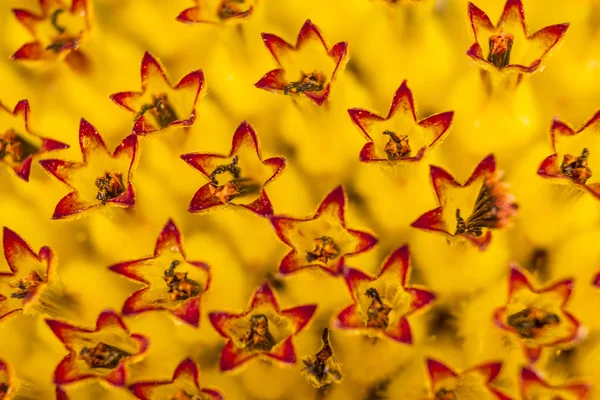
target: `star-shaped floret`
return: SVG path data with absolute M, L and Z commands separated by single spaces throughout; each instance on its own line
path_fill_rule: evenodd
M 56 297 L 56 293 L 52 290 L 52 284 L 57 279 L 56 272 L 56 254 L 48 247 L 42 247 L 37 254 L 17 233 L 5 227 L 3 231 L 3 246 L 5 258 L 10 269 L 10 272 L 0 272 L 0 320 L 16 312 L 22 312 L 26 314 L 35 314 L 44 309 L 49 310 L 53 308 L 52 300 Z
M 335 326 L 342 329 L 359 330 L 375 337 L 386 336 L 396 341 L 408 344 L 412 344 L 412 334 L 407 317 L 427 306 L 435 300 L 435 295 L 422 287 L 408 285 L 410 274 L 410 258 L 408 246 L 405 245 L 397 249 L 386 258 L 378 275 L 374 277 L 356 269 L 346 268 L 344 272 L 346 282 L 354 302 L 339 312 L 334 321 Z
M 41 11 L 40 15 L 25 9 L 12 9 L 13 13 L 19 21 L 30 33 L 34 37 L 34 41 L 25 44 L 12 55 L 12 60 L 29 60 L 33 61 L 65 59 L 78 51 L 90 28 L 90 14 L 88 8 L 87 0 L 72 0 L 70 8 L 63 0 L 39 0 Z
M 337 74 L 343 70 L 349 58 L 346 42 L 337 43 L 331 49 L 326 43 L 321 31 L 308 19 L 301 28 L 295 45 L 290 44 L 274 34 L 262 33 L 262 39 L 280 67 L 265 74 L 255 85 L 258 88 L 277 93 L 305 97 L 319 106 L 325 103 L 330 93 L 332 83 L 335 79 Z
M 558 385 L 552 385 L 545 380 L 542 375 L 530 368 L 525 367 L 521 369 L 520 380 L 520 389 L 522 400 L 550 399 L 555 400 L 567 399 L 570 400 L 583 400 L 587 398 L 591 388 L 590 384 L 582 382 L 569 382 Z
M 412 94 L 405 79 L 395 93 L 387 116 L 382 116 L 364 109 L 358 108 L 347 110 L 353 122 L 362 130 L 368 141 L 361 150 L 360 160 L 364 162 L 413 162 L 421 160 L 427 153 L 442 142 L 449 131 L 452 123 L 454 112 L 446 112 L 438 114 L 419 120 L 417 116 L 416 106 Z
M 205 94 L 205 84 L 203 70 L 198 70 L 191 72 L 185 76 L 174 86 L 170 82 L 166 69 L 158 59 L 148 52 L 145 52 L 141 64 L 141 78 L 142 88 L 141 92 L 122 92 L 110 95 L 111 99 L 117 104 L 135 115 L 134 119 L 133 132 L 139 135 L 145 135 L 166 129 L 173 126 L 180 126 L 187 127 L 194 124 L 196 117 L 196 105 L 199 98 Z
M 493 398 L 501 400 L 511 400 L 511 398 L 505 395 L 497 389 L 490 385 L 500 373 L 502 365 L 500 362 L 496 362 L 479 365 L 459 373 L 453 370 L 442 362 L 432 359 L 427 359 L 427 368 L 429 376 L 431 388 L 430 400 L 457 400 L 469 398 L 480 399 Z
M 102 379 L 116 386 L 122 386 L 127 382 L 129 371 L 129 365 L 138 361 L 145 356 L 145 352 L 149 344 L 148 339 L 142 335 L 130 333 L 120 316 L 112 311 L 105 311 L 98 316 L 95 329 L 89 329 L 76 326 L 57 320 L 47 319 L 46 322 L 53 332 L 69 351 L 56 368 L 54 374 L 54 382 L 59 385 L 66 384 L 90 378 Z
M 580 128 L 577 132 L 568 124 L 557 119 L 553 121 L 550 133 L 553 154 L 546 158 L 539 167 L 538 174 L 543 177 L 553 179 L 557 182 L 584 189 L 600 200 L 600 178 L 593 175 L 593 171 L 600 171 L 600 109 Z
M 21 100 L 16 105 L 12 111 L 7 107 L 0 103 L 0 162 L 13 170 L 17 176 L 25 181 L 29 181 L 31 166 L 34 159 L 44 153 L 55 150 L 65 149 L 70 146 L 52 139 L 39 136 L 32 132 L 29 127 L 29 118 L 30 108 L 28 100 Z
M 288 309 L 281 310 L 272 287 L 268 282 L 264 282 L 254 293 L 247 311 L 238 314 L 224 311 L 210 312 L 209 317 L 212 325 L 222 337 L 226 338 L 227 342 L 221 353 L 220 364 L 221 371 L 233 370 L 253 358 L 270 359 L 286 364 L 296 364 L 296 353 L 292 338 L 306 327 L 316 311 L 316 305 L 303 305 Z
M 431 178 L 438 202 L 439 207 L 424 214 L 410 225 L 423 230 L 443 233 L 450 239 L 464 237 L 482 250 L 486 249 L 491 239 L 491 230 L 504 228 L 510 225 L 511 218 L 516 214 L 517 206 L 513 195 L 508 193 L 508 185 L 502 181 L 502 173 L 496 170 L 496 163 L 493 155 L 488 155 L 477 167 L 464 184 L 459 183 L 450 174 L 440 167 L 434 166 L 430 167 Z M 468 209 L 472 210 L 470 214 L 464 213 Z
M 83 157 L 83 162 L 71 162 L 58 159 L 43 160 L 39 162 L 47 172 L 73 190 L 60 200 L 55 209 L 52 219 L 60 219 L 72 216 L 100 207 L 108 206 L 133 207 L 135 203 L 135 197 L 132 182 L 134 165 L 139 141 L 135 135 L 129 135 L 120 143 L 112 154 L 108 150 L 102 138 L 95 128 L 83 118 L 80 123 L 79 134 L 80 147 Z
M 472 3 L 469 3 L 469 17 L 476 42 L 468 49 L 467 53 L 477 64 L 481 68 L 488 71 L 498 71 L 522 74 L 534 72 L 540 68 L 542 61 L 560 41 L 569 27 L 569 23 L 547 26 L 530 35 L 528 32 L 522 0 L 507 0 L 502 14 L 499 21 L 496 25 L 492 24 L 487 14 Z M 488 55 L 484 56 L 484 47 Z
M 510 270 L 508 299 L 506 305 L 497 309 L 494 314 L 494 320 L 497 326 L 517 337 L 528 357 L 530 362 L 535 362 L 539 357 L 543 347 L 550 347 L 574 343 L 585 335 L 585 330 L 576 318 L 565 310 L 573 289 L 573 280 L 569 279 L 560 281 L 542 289 L 535 289 L 530 280 L 517 264 L 512 264 Z
M 347 201 L 346 194 L 342 186 L 338 186 L 324 198 L 317 210 L 311 217 L 300 219 L 284 216 L 275 216 L 271 218 L 271 222 L 279 238 L 292 249 L 284 258 L 279 265 L 279 273 L 285 275 L 302 269 L 316 267 L 334 276 L 342 273 L 345 257 L 361 253 L 370 249 L 377 243 L 377 239 L 369 233 L 351 229 L 346 226 L 345 215 L 345 209 Z
M 181 235 L 174 222 L 170 220 L 159 235 L 156 244 L 153 256 L 117 264 L 109 267 L 113 271 L 133 280 L 144 284 L 144 288 L 135 292 L 126 300 L 122 311 L 123 315 L 130 315 L 152 310 L 167 310 L 183 321 L 197 327 L 200 320 L 200 306 L 202 294 L 207 291 L 210 285 L 210 274 L 208 265 L 204 262 L 187 260 L 184 252 Z
M 141 382 L 131 385 L 129 389 L 137 398 L 144 400 L 162 400 L 166 399 L 179 400 L 221 400 L 224 398 L 218 390 L 201 387 L 199 381 L 199 369 L 195 362 L 190 359 L 186 359 L 179 364 L 170 381 L 159 381 Z
M 195 0 L 196 6 L 184 10 L 178 15 L 177 20 L 186 23 L 222 23 L 231 22 L 240 23 L 250 16 L 253 12 L 256 6 L 257 0 Z
M 274 157 L 263 160 L 256 132 L 248 122 L 242 122 L 234 134 L 230 153 L 226 155 L 221 155 L 209 153 L 192 153 L 181 155 L 182 159 L 193 167 L 199 170 L 209 181 L 196 192 L 189 206 L 189 212 L 195 213 L 219 206 L 231 205 L 240 206 L 262 216 L 273 215 L 273 208 L 265 190 L 266 185 L 270 183 L 283 169 L 285 165 L 285 159 L 281 157 Z

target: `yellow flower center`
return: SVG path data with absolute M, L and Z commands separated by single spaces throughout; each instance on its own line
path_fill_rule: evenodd
M 592 172 L 588 165 L 589 150 L 586 148 L 584 148 L 581 155 L 578 157 L 573 156 L 569 154 L 565 154 L 560 168 L 562 173 L 571 179 L 574 183 L 585 184 L 590 177 L 592 176 Z
M 98 189 L 96 199 L 100 201 L 102 205 L 105 205 L 108 200 L 111 200 L 119 196 L 125 192 L 125 186 L 123 182 L 122 174 L 119 172 L 105 172 L 105 174 L 97 178 L 96 179 L 95 184 Z
M 86 362 L 90 368 L 101 368 L 112 369 L 116 368 L 123 358 L 130 357 L 128 356 L 132 355 L 116 347 L 100 342 L 94 348 L 84 347 L 79 353 L 80 358 Z

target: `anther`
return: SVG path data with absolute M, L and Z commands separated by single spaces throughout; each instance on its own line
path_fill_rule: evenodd
M 589 150 L 587 148 L 583 148 L 581 156 L 577 157 L 567 154 L 564 155 L 563 161 L 561 165 L 561 172 L 575 182 L 581 184 L 585 184 L 590 177 L 592 176 L 592 172 L 588 165 Z
M 66 30 L 64 27 L 59 25 L 58 22 L 58 17 L 66 10 L 58 8 L 60 9 L 57 9 L 52 13 L 50 18 L 52 26 L 60 33 L 58 34 L 63 34 Z
M 95 184 L 98 189 L 96 199 L 100 201 L 102 205 L 105 205 L 107 201 L 111 200 L 121 195 L 125 192 L 125 188 L 122 177 L 122 174 L 118 172 L 107 172 L 102 176 L 96 178 Z
M 548 327 L 555 326 L 560 323 L 560 319 L 556 314 L 548 313 L 538 309 L 528 307 L 521 311 L 508 316 L 507 321 L 510 326 L 514 328 L 517 333 L 521 338 L 530 339 L 539 336 Z
M 466 230 L 466 224 L 464 220 L 461 216 L 460 209 L 457 208 L 456 211 L 456 217 L 457 223 L 455 235 L 456 233 L 456 235 L 464 233 Z
M 241 177 L 241 169 L 238 165 L 239 158 L 236 154 L 233 158 L 231 163 L 217 166 L 210 175 L 211 184 L 209 188 L 213 196 L 216 197 L 224 204 L 228 203 L 235 198 L 238 197 L 255 193 L 260 190 L 260 186 L 256 182 L 249 178 Z M 224 185 L 220 185 L 216 177 L 217 175 L 229 172 L 233 178 Z
M 339 382 L 342 378 L 342 376 L 339 365 L 335 360 L 329 337 L 329 328 L 324 328 L 321 339 L 322 345 L 319 351 L 313 356 L 302 359 L 305 366 L 303 372 L 315 387 L 322 387 L 333 382 Z
M 325 83 L 325 77 L 323 73 L 319 72 L 313 72 L 308 74 L 303 73 L 302 78 L 298 81 L 290 82 L 284 89 L 284 94 L 288 94 L 291 93 L 295 94 L 307 92 L 319 92 L 323 90 Z
M 393 131 L 386 130 L 382 133 L 385 135 L 389 135 L 390 138 L 385 146 L 384 150 L 386 153 L 389 161 L 397 160 L 403 157 L 410 156 L 411 150 L 409 143 L 408 136 L 406 135 L 397 136 Z
M 440 388 L 435 394 L 435 399 L 438 400 L 457 400 L 457 396 L 456 395 L 453 391 L 448 390 L 444 388 Z
M 14 164 L 20 163 L 29 156 L 36 153 L 39 149 L 35 146 L 27 142 L 12 130 L 8 130 L 4 134 L 0 134 L 0 159 Z
M 389 387 L 392 381 L 388 378 L 375 383 L 370 387 L 369 387 L 365 396 L 363 400 L 384 400 L 389 398 L 388 391 L 389 393 Z
M 226 172 L 230 172 L 235 180 L 236 179 L 240 178 L 241 170 L 238 166 L 239 157 L 236 154 L 233 158 L 230 164 L 220 165 L 216 167 L 210 175 L 211 182 L 215 185 L 219 184 L 216 178 L 217 175 L 222 174 Z
M 457 222 L 455 235 L 464 233 L 476 237 L 482 236 L 484 228 L 493 229 L 501 228 L 507 225 L 509 218 L 515 214 L 518 207 L 514 200 L 513 196 L 506 192 L 507 185 L 499 181 L 497 176 L 486 177 L 481 187 L 472 212 L 466 221 L 461 215 L 460 209 L 456 209 L 456 218 Z
M 123 358 L 131 356 L 132 355 L 116 347 L 100 342 L 94 348 L 87 347 L 83 347 L 79 354 L 80 358 L 86 362 L 90 368 L 101 368 L 112 369 L 116 368 Z
M 165 128 L 178 119 L 176 112 L 169 101 L 167 96 L 164 92 L 157 95 L 152 95 L 153 103 L 143 105 L 138 113 L 136 114 L 135 119 L 136 120 L 142 116 L 149 110 L 157 122 L 160 128 Z
M 332 238 L 328 236 L 323 236 L 315 239 L 315 248 L 312 252 L 307 252 L 306 260 L 309 262 L 317 261 L 326 264 L 331 260 L 337 258 L 339 255 L 339 249 Z
M 23 299 L 29 295 L 39 284 L 43 282 L 42 278 L 35 271 L 31 271 L 26 277 L 15 282 L 9 283 L 9 286 L 14 289 L 18 289 L 15 292 L 11 293 L 11 298 Z
M 205 395 L 201 393 L 195 394 L 197 395 L 190 394 L 184 390 L 180 390 L 174 394 L 169 400 L 209 400 L 213 398 L 211 397 L 205 396 Z
M 181 263 L 176 260 L 171 263 L 169 268 L 164 271 L 163 279 L 166 283 L 170 294 L 170 300 L 173 301 L 187 300 L 188 298 L 197 296 L 202 290 L 201 286 L 198 282 L 187 277 L 188 273 L 186 272 L 175 272 L 176 267 Z
M 370 298 L 371 298 L 371 302 L 367 310 L 367 327 L 371 327 L 380 329 L 385 330 L 389 325 L 389 315 L 393 308 L 383 303 L 378 292 L 375 288 L 368 288 L 365 294 Z
M 0 399 L 4 399 L 10 388 L 7 383 L 3 383 L 5 382 L 1 383 L 0 384 Z
M 270 351 L 275 344 L 275 340 L 269 330 L 269 323 L 267 317 L 263 314 L 256 314 L 251 316 L 250 321 L 250 329 L 242 336 L 241 340 L 245 345 L 247 349 L 251 351 L 255 350 Z
M 498 35 L 494 35 L 489 38 L 489 52 L 487 60 L 493 64 L 499 69 L 504 67 L 510 63 L 510 55 L 513 43 L 514 37 L 513 35 L 504 32 L 500 32 Z
M 57 39 L 46 47 L 45 50 L 50 50 L 57 54 L 61 53 L 61 52 L 66 50 L 73 51 L 77 49 L 81 43 L 81 38 L 77 37 L 75 38 Z
M 226 20 L 246 11 L 242 8 L 246 0 L 223 0 L 220 5 L 218 9 L 218 15 L 221 20 Z

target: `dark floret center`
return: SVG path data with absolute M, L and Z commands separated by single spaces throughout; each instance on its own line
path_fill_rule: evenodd
M 201 285 L 196 281 L 188 278 L 188 272 L 177 272 L 176 269 L 180 262 L 176 260 L 170 264 L 168 269 L 164 271 L 163 279 L 166 283 L 171 301 L 179 301 L 186 300 L 192 297 L 198 296 L 202 290 Z

